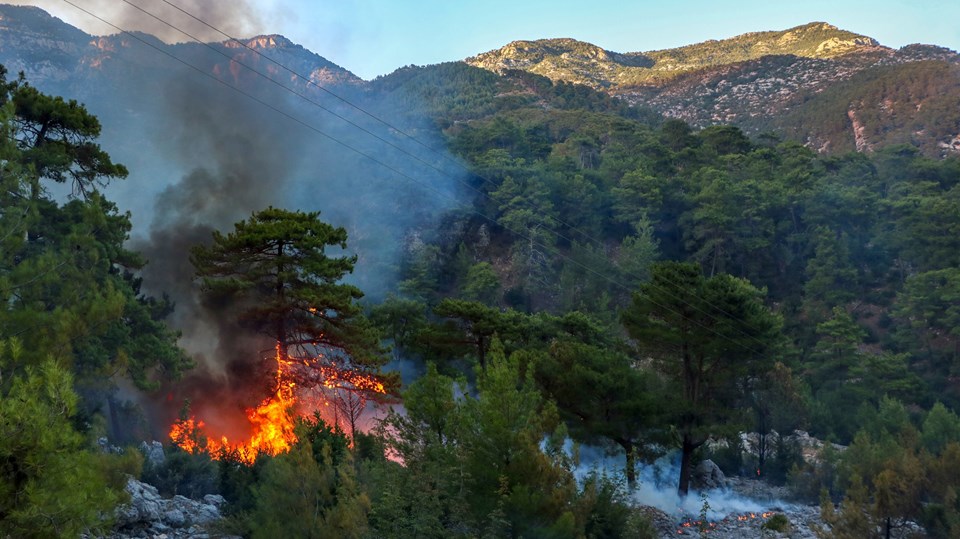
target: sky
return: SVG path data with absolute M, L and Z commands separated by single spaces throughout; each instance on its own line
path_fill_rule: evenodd
M 781 30 L 818 20 L 877 39 L 881 44 L 896 48 L 913 43 L 928 43 L 960 51 L 960 0 L 606 0 L 233 0 L 227 3 L 220 0 L 31 0 L 12 3 L 35 5 L 92 34 L 109 34 L 118 32 L 69 4 L 73 3 L 124 29 L 148 31 L 169 42 L 191 40 L 129 5 L 134 4 L 205 40 L 220 41 L 225 38 L 170 7 L 172 3 L 234 37 L 247 37 L 259 34 L 280 34 L 367 80 L 402 67 L 458 60 L 500 47 L 514 40 L 565 37 L 579 39 L 616 52 L 641 52 L 730 37 L 752 31 Z

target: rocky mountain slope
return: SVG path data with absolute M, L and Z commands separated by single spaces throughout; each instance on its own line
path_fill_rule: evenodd
M 685 73 L 752 60 L 773 55 L 789 55 L 806 58 L 834 58 L 851 53 L 884 50 L 871 38 L 844 31 L 825 23 L 812 23 L 781 32 L 756 32 L 718 41 L 714 40 L 678 48 L 644 52 L 619 53 L 606 50 L 592 44 L 569 39 L 549 39 L 534 41 L 515 41 L 499 49 L 468 58 L 466 62 L 477 67 L 501 72 L 508 69 L 523 69 L 557 80 L 580 83 L 617 92 L 623 92 L 635 86 L 662 84 Z
M 180 76 L 188 63 L 230 82 L 239 83 L 246 89 L 255 89 L 259 77 L 242 66 L 249 66 L 301 92 L 312 93 L 318 91 L 303 79 L 293 76 L 294 72 L 313 82 L 327 86 L 352 86 L 364 83 L 359 77 L 279 35 L 258 36 L 239 42 L 234 41 L 206 44 L 190 43 L 166 44 L 152 36 L 138 32 L 105 36 L 92 36 L 65 23 L 36 7 L 0 5 L 0 61 L 12 76 L 21 71 L 25 72 L 30 83 L 49 93 L 73 97 L 85 103 L 99 115 L 134 97 L 142 98 L 144 87 L 162 88 L 172 78 Z
M 759 32 L 661 51 L 619 53 L 570 39 L 519 41 L 465 60 L 469 64 L 500 73 L 518 69 L 542 75 L 554 80 L 584 84 L 698 126 L 732 122 L 754 133 L 772 131 L 794 138 L 822 151 L 855 150 L 868 151 L 877 146 L 894 143 L 913 143 L 929 155 L 945 155 L 960 150 L 960 80 L 956 71 L 960 55 L 948 49 L 926 45 L 912 45 L 896 50 L 880 45 L 874 39 L 817 22 L 778 32 Z M 933 109 L 943 113 L 934 117 L 927 113 Z M 825 107 L 831 110 L 830 116 L 821 112 Z

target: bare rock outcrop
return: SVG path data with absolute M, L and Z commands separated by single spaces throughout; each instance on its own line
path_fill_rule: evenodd
M 116 521 L 113 532 L 101 537 L 108 539 L 156 538 L 173 539 L 204 539 L 224 536 L 211 530 L 213 524 L 222 519 L 221 511 L 226 502 L 221 495 L 205 495 L 202 500 L 194 500 L 178 495 L 168 498 L 162 497 L 154 486 L 130 478 L 125 488 L 130 497 L 130 502 L 122 505 L 115 512 Z

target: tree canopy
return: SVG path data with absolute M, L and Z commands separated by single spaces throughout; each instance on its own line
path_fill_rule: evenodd
M 365 318 L 357 301 L 364 294 L 356 287 L 339 281 L 351 271 L 356 261 L 356 256 L 328 256 L 326 251 L 331 247 L 345 249 L 347 237 L 345 229 L 321 222 L 318 212 L 291 211 L 272 207 L 253 213 L 249 219 L 236 223 L 234 231 L 226 234 L 214 231 L 211 246 L 197 245 L 191 251 L 191 260 L 209 301 L 227 307 L 243 326 L 267 336 L 276 341 L 283 356 L 319 360 L 337 363 L 373 372 L 386 360 L 379 333 Z M 396 379 L 386 379 L 392 387 Z
M 705 278 L 696 264 L 665 262 L 654 265 L 651 280 L 641 286 L 632 303 L 622 314 L 622 320 L 639 353 L 650 356 L 656 369 L 662 373 L 675 389 L 673 422 L 677 430 L 682 456 L 678 490 L 683 496 L 688 492 L 692 453 L 713 434 L 738 421 L 740 401 L 752 378 L 757 378 L 775 362 L 771 352 L 779 335 L 780 319 L 769 311 L 762 301 L 762 293 L 747 282 L 725 274 Z

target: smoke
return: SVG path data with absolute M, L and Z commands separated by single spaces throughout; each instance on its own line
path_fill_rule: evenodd
M 677 493 L 680 471 L 680 451 L 673 451 L 651 463 L 638 466 L 638 485 L 629 492 L 629 499 L 637 505 L 654 507 L 669 515 L 681 518 L 700 515 L 704 500 L 708 503 L 707 519 L 716 521 L 732 515 L 769 511 L 771 507 L 784 507 L 788 505 L 778 500 L 754 500 L 740 495 L 728 488 L 717 488 L 700 491 L 691 490 L 687 496 L 682 497 Z M 609 477 L 624 478 L 625 456 L 621 453 L 611 454 L 608 450 L 595 446 L 580 446 L 578 450 L 579 464 L 573 472 L 580 482 L 590 473 L 602 473 Z M 568 443 L 566 450 L 572 451 L 572 444 Z
M 272 343 L 239 328 L 230 312 L 202 300 L 188 256 L 190 247 L 210 242 L 212 231 L 231 232 L 235 223 L 268 206 L 321 213 L 321 220 L 348 230 L 347 254 L 359 257 L 354 272 L 344 279 L 365 292 L 365 301 L 376 302 L 396 289 L 397 269 L 409 238 L 428 236 L 436 227 L 437 216 L 461 204 L 460 182 L 465 174 L 445 158 L 398 133 L 396 127 L 432 147 L 443 148 L 442 136 L 417 97 L 382 84 L 357 82 L 302 48 L 281 45 L 260 49 L 262 53 L 314 80 L 349 82 L 333 87 L 334 92 L 389 122 L 390 128 L 243 48 L 213 45 L 229 59 L 196 42 L 168 45 L 123 35 L 57 49 L 59 71 L 27 57 L 31 49 L 11 50 L 42 91 L 80 100 L 102 122 L 101 146 L 131 171 L 127 180 L 113 182 L 104 192 L 123 211 L 132 211 L 131 249 L 142 252 L 148 263 L 142 273 L 144 293 L 169 296 L 176 305 L 171 324 L 184 335 L 180 343 L 199 365 L 147 406 L 154 428 L 164 431 L 189 397 L 193 410 L 212 426 L 216 416 L 244 417 L 243 410 L 259 402 L 271 385 L 272 373 L 264 371 L 264 354 L 272 355 Z M 170 0 L 235 37 L 269 32 L 263 21 L 277 19 L 280 2 L 266 2 L 267 16 L 248 0 L 227 3 L 202 0 Z M 112 0 L 77 0 L 77 4 L 125 29 L 145 31 L 169 42 L 189 39 L 123 2 Z M 192 34 L 217 43 L 224 40 L 161 1 L 130 0 Z M 91 33 L 115 34 L 116 28 L 90 25 L 93 20 L 56 0 L 31 1 Z M 308 96 L 312 104 L 248 70 L 241 62 Z M 406 379 L 414 375 L 399 362 L 393 365 Z M 51 25 L 51 36 L 42 43 L 56 43 L 58 25 Z M 188 67 L 153 48 L 156 46 L 194 67 Z M 362 125 L 358 130 L 329 111 Z M 229 87 L 237 86 L 247 97 Z
M 157 144 L 174 163 L 193 168 L 178 181 L 165 187 L 155 199 L 152 224 L 146 240 L 135 242 L 134 247 L 145 255 L 149 263 L 143 273 L 145 283 L 151 290 L 167 292 L 177 303 L 175 324 L 184 331 L 187 342 L 203 341 L 196 334 L 206 333 L 207 327 L 222 327 L 222 317 L 201 305 L 196 292 L 192 267 L 187 259 L 192 246 L 210 243 L 212 230 L 226 230 L 255 210 L 282 202 L 282 195 L 296 157 L 296 147 L 282 144 L 282 128 L 259 110 L 246 107 L 244 103 L 195 77 L 184 76 L 171 80 L 163 93 L 167 121 L 156 133 L 162 135 Z
M 169 78 L 159 109 L 167 111 L 155 130 L 155 149 L 167 158 L 166 171 L 188 170 L 179 180 L 164 187 L 155 198 L 149 231 L 136 240 L 132 247 L 142 253 L 148 262 L 142 274 L 146 290 L 151 293 L 166 293 L 176 304 L 171 324 L 182 332 L 181 344 L 199 362 L 197 368 L 170 390 L 157 418 L 161 430 L 176 413 L 184 399 L 190 399 L 192 410 L 220 432 L 243 433 L 243 424 L 229 424 L 230 418 L 245 419 L 242 411 L 265 396 L 271 375 L 264 367 L 263 354 L 272 354 L 271 344 L 242 330 L 227 312 L 200 299 L 188 250 L 195 245 L 209 244 L 214 230 L 227 230 L 254 211 L 270 205 L 280 205 L 297 158 L 297 146 L 284 143 L 284 126 L 271 118 L 262 110 L 250 106 L 207 81 L 183 71 L 178 77 Z
M 182 42 L 190 39 L 180 32 L 144 13 L 146 11 L 192 35 L 208 41 L 224 41 L 224 36 L 182 12 L 185 11 L 232 36 L 245 36 L 263 33 L 267 16 L 249 0 L 222 2 L 211 0 L 170 0 L 170 5 L 163 1 L 147 0 L 129 0 L 129 5 L 126 1 L 110 0 L 75 0 L 78 6 L 97 15 L 111 24 L 106 24 L 70 6 L 66 6 L 61 0 L 33 0 L 13 3 L 34 5 L 54 14 L 92 34 L 108 35 L 118 32 L 114 26 L 131 31 L 139 31 L 153 35 L 168 43 Z
M 236 65 L 230 82 L 270 106 L 256 102 L 184 66 L 164 66 L 170 76 L 150 75 L 150 82 L 161 81 L 161 88 L 137 87 L 137 81 L 127 81 L 135 89 L 128 94 L 146 93 L 154 99 L 132 125 L 111 126 L 113 137 L 127 141 L 121 148 L 150 154 L 135 156 L 130 178 L 111 194 L 122 208 L 135 207 L 132 249 L 142 252 L 148 263 L 142 273 L 145 292 L 155 295 L 166 294 L 176 303 L 171 325 L 182 332 L 181 344 L 199 365 L 149 406 L 156 429 L 166 429 L 186 398 L 190 400 L 191 411 L 212 427 L 233 437 L 243 434 L 244 409 L 254 406 L 271 390 L 272 343 L 241 328 L 227 307 L 203 301 L 189 258 L 190 247 L 210 243 L 213 231 L 231 232 L 235 223 L 268 206 L 321 212 L 320 219 L 348 230 L 348 254 L 359 256 L 354 272 L 345 279 L 361 288 L 369 301 L 377 301 L 396 286 L 396 269 L 407 236 L 431 229 L 436 216 L 457 204 L 457 178 L 436 171 L 418 160 L 443 161 L 417 145 L 401 141 L 406 152 L 417 152 L 416 159 L 248 72 L 238 77 Z M 180 46 L 177 54 L 211 73 L 231 73 L 227 60 L 198 45 Z M 385 128 L 366 117 L 363 127 L 384 139 L 399 140 Z M 330 98 L 324 105 L 346 117 L 352 110 Z M 417 118 L 420 136 L 433 131 L 429 123 Z M 118 161 L 129 163 L 122 153 L 114 155 Z
M 752 512 L 757 513 L 765 511 L 771 507 L 770 502 L 763 503 L 743 497 L 727 488 L 708 489 L 698 492 L 693 491 L 682 497 L 677 493 L 680 471 L 680 453 L 675 451 L 659 459 L 650 465 L 641 468 L 638 487 L 631 497 L 637 504 L 655 507 L 671 515 L 695 516 L 700 514 L 704 501 L 708 503 L 707 519 L 718 520 L 728 516 Z M 779 501 L 773 504 L 783 506 Z

